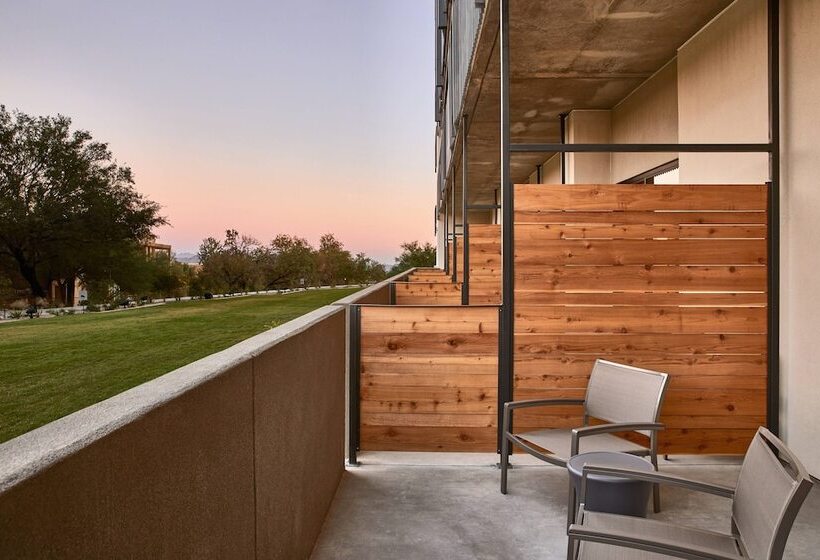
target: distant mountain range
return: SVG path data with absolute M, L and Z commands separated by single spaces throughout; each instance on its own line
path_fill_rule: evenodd
M 199 264 L 199 257 L 197 253 L 184 252 L 175 254 L 175 259 L 177 262 L 189 264 Z

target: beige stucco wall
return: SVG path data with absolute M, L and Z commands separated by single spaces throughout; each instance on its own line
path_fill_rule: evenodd
M 813 475 L 820 477 L 820 422 L 816 419 L 820 408 L 820 284 L 820 254 L 817 248 L 820 237 L 820 102 L 820 72 L 817 61 L 820 50 L 820 3 L 815 0 L 791 0 L 784 3 L 782 15 L 782 150 L 782 256 L 781 314 L 782 330 L 782 403 L 783 431 L 789 445 L 796 451 Z
M 611 136 L 611 110 L 573 110 L 567 117 L 567 143 L 609 143 Z M 610 162 L 610 153 L 568 153 L 567 158 L 567 171 L 566 176 L 568 184 L 577 184 L 596 183 L 605 184 L 610 182 L 611 171 Z
M 309 557 L 344 469 L 345 393 L 345 315 L 343 307 L 331 305 L 0 445 L 0 557 L 21 559 L 60 558 L 106 559 L 115 558 L 237 558 L 295 559 Z
M 612 142 L 621 144 L 634 143 L 677 143 L 678 136 L 677 63 L 674 59 L 651 77 L 612 110 Z M 678 158 L 676 153 L 614 153 L 611 158 L 612 182 L 617 183 L 628 179 Z
M 561 184 L 561 156 L 557 154 L 554 155 L 543 164 L 542 171 L 542 183 L 547 184 Z
M 820 271 L 820 259 L 816 247 L 820 234 L 820 148 L 817 131 L 820 124 L 820 74 L 817 67 L 817 55 L 820 51 L 820 2 L 813 0 L 793 0 L 782 4 L 782 112 L 781 237 L 781 434 L 815 476 L 820 476 L 820 424 L 815 420 L 820 404 L 820 348 L 817 334 L 820 330 L 820 297 L 816 289 Z M 680 142 L 765 142 L 768 138 L 766 32 L 766 2 L 762 0 L 739 0 L 680 50 L 678 60 Z M 725 155 L 681 154 L 681 182 L 762 182 L 768 179 L 767 155 L 739 154 Z
M 560 184 L 561 182 L 560 155 L 555 153 L 542 164 L 540 184 Z M 529 183 L 533 184 L 537 183 L 537 172 L 533 172 L 528 179 Z
M 444 255 L 446 251 L 445 228 L 445 218 L 440 212 L 437 217 L 436 238 L 436 268 L 444 268 Z
M 725 12 L 683 46 L 678 53 L 678 84 L 679 138 L 681 143 L 756 142 L 768 142 L 767 79 L 767 28 L 765 0 L 741 0 L 731 5 Z M 680 182 L 697 184 L 720 183 L 762 183 L 768 179 L 768 157 L 764 154 L 689 154 L 680 154 Z

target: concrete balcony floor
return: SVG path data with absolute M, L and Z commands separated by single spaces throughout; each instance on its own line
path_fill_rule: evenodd
M 509 478 L 509 494 L 504 496 L 499 493 L 499 470 L 494 466 L 497 456 L 492 454 L 402 453 L 371 452 L 360 455 L 362 466 L 347 468 L 313 553 L 312 560 L 427 559 L 562 559 L 566 557 L 566 505 L 568 482 L 565 470 L 540 464 L 530 457 L 515 455 Z M 727 532 L 731 502 L 723 498 L 666 487 L 662 493 L 663 509 L 658 518 Z M 810 494 L 796 522 L 783 557 L 790 560 L 815 560 L 820 546 L 820 489 L 814 488 Z M 681 457 L 662 462 L 661 470 L 701 480 L 734 485 L 739 471 L 738 459 Z

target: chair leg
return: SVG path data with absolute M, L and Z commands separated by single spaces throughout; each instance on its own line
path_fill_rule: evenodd
M 568 507 L 567 518 L 567 528 L 575 521 L 577 506 L 577 498 L 574 486 L 570 477 L 569 483 L 568 502 L 567 509 Z
M 568 504 L 567 505 L 568 510 L 567 517 L 567 529 L 575 521 L 577 506 L 577 498 L 574 486 L 570 477 L 569 482 Z M 568 537 L 567 554 L 567 560 L 574 560 L 574 552 L 575 544 L 573 539 Z
M 502 494 L 507 494 L 507 476 L 509 464 L 509 448 L 510 444 L 505 432 L 502 437 L 501 456 L 501 480 L 500 489 Z
M 660 484 L 653 484 L 653 508 L 655 513 L 661 513 Z M 651 457 L 651 461 L 653 465 L 656 472 L 658 471 L 658 463 L 657 456 L 654 452 Z

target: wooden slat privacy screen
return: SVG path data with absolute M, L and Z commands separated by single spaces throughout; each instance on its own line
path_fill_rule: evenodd
M 766 187 L 761 185 L 692 186 L 626 185 L 517 185 L 516 190 L 515 260 L 516 274 L 515 399 L 582 396 L 594 358 L 600 357 L 670 373 L 671 379 L 662 416 L 668 427 L 661 437 L 662 453 L 743 453 L 757 426 L 766 423 Z M 525 412 L 517 418 L 517 429 L 570 426 L 581 420 L 571 410 Z
M 496 450 L 498 350 L 498 309 L 494 307 L 366 307 L 361 307 L 361 450 L 492 451 Z
M 517 185 L 515 195 L 515 399 L 582 397 L 594 359 L 599 357 L 670 373 L 671 378 L 662 416 L 668 427 L 661 437 L 661 453 L 743 453 L 757 426 L 766 422 L 766 340 L 767 324 L 766 187 L 762 185 Z M 431 314 L 406 323 L 408 342 L 372 350 L 402 364 L 410 383 L 416 383 L 419 362 L 424 364 L 424 401 L 415 390 L 401 389 L 397 395 L 407 397 L 405 407 L 426 403 L 424 425 L 375 427 L 363 408 L 362 449 L 494 449 L 495 414 L 488 413 L 481 437 L 476 426 L 439 403 L 477 386 L 495 391 L 495 378 L 489 387 L 493 347 L 489 349 L 474 377 L 466 363 L 449 364 L 460 348 L 434 343 L 418 363 L 423 338 L 413 333 L 419 320 L 445 328 L 457 313 L 471 313 L 465 308 L 416 308 L 408 313 Z M 470 305 L 500 302 L 500 226 L 474 225 L 470 227 Z M 577 426 L 581 418 L 574 408 L 522 410 L 516 419 L 516 429 Z M 459 285 L 425 287 L 438 293 L 433 300 L 422 300 L 422 286 L 397 288 L 397 303 L 459 303 Z M 383 384 L 378 395 L 368 391 L 363 377 L 363 406 L 377 396 L 380 402 L 391 402 Z M 363 371 L 368 367 L 363 337 Z M 457 337 L 465 332 L 456 329 L 448 334 Z M 393 307 L 382 313 L 406 312 Z M 390 380 L 402 384 L 400 373 Z M 405 401 L 395 397 L 393 407 Z
M 501 304 L 501 256 L 500 225 L 483 224 L 469 226 L 469 266 L 470 270 L 469 279 L 470 304 Z

